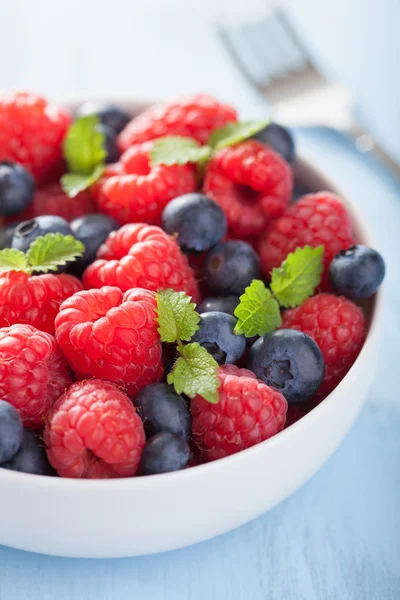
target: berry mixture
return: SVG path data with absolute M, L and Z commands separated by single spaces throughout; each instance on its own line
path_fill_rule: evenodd
M 240 122 L 234 108 L 202 93 L 152 107 L 138 115 L 129 114 L 124 107 L 103 103 L 84 103 L 72 115 L 34 94 L 16 93 L 0 99 L 0 468 L 55 477 L 94 479 L 155 475 L 189 468 L 237 453 L 270 438 L 298 421 L 334 390 L 355 362 L 366 338 L 367 321 L 362 308 L 383 282 L 385 264 L 378 251 L 357 244 L 350 214 L 342 200 L 328 191 L 300 190 L 292 176 L 297 155 L 291 131 L 269 120 Z

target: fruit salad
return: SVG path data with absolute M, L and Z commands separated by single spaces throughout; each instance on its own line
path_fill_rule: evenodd
M 266 440 L 302 418 L 329 395 L 348 372 L 363 346 L 367 329 L 361 301 L 375 294 L 385 275 L 384 261 L 376 250 L 357 244 L 350 214 L 341 198 L 326 190 L 303 195 L 294 182 L 295 147 L 290 130 L 267 119 L 241 122 L 234 108 L 202 93 L 151 107 L 138 115 L 129 114 L 121 107 L 105 103 L 85 103 L 73 114 L 30 92 L 0 97 L 0 468 L 45 476 L 94 479 L 145 476 L 185 469 L 232 455 Z

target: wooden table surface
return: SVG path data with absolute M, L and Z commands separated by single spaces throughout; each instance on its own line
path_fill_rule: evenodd
M 240 529 L 197 546 L 160 555 L 118 560 L 75 560 L 41 556 L 0 547 L 0 600 L 154 600 L 398 600 L 400 596 L 400 399 L 398 379 L 400 320 L 400 188 L 383 170 L 360 159 L 341 138 L 326 130 L 296 132 L 299 150 L 317 162 L 364 211 L 375 232 L 379 249 L 384 253 L 388 269 L 386 284 L 386 309 L 377 374 L 364 410 L 340 448 L 304 488 L 273 510 Z M 115 1 L 107 12 L 101 3 L 87 2 L 52 3 L 48 0 L 31 3 L 16 1 L 0 6 L 0 48 L 2 52 L 2 86 L 9 88 L 30 88 L 61 97 L 89 89 L 92 95 L 108 92 L 164 97 L 180 91 L 207 90 L 238 105 L 244 118 L 258 117 L 265 109 L 258 99 L 248 90 L 218 44 L 196 3 L 194 18 L 188 3 L 172 0 L 175 12 L 166 11 L 156 21 L 147 3 Z M 59 15 L 63 3 L 66 14 Z M 48 27 L 49 20 L 59 26 Z

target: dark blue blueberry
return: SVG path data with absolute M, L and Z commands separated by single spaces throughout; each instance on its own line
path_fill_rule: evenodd
M 166 207 L 163 212 L 162 219 L 162 226 L 165 231 L 172 235 L 177 235 L 177 241 L 183 250 L 189 252 L 201 252 L 210 249 L 222 239 L 226 233 L 227 229 L 227 223 L 225 215 L 223 211 L 215 202 L 204 195 L 199 193 L 190 193 L 178 197 L 171 201 Z
M 190 456 L 190 451 L 188 443 L 181 437 L 175 434 L 167 432 L 161 432 L 149 439 L 144 447 L 141 457 L 140 466 L 143 475 L 149 475 L 163 473 L 180 470 L 186 467 Z
M 289 129 L 273 122 L 253 137 L 256 139 L 269 146 L 283 157 L 289 164 L 293 164 L 295 160 L 295 146 L 294 141 Z
M 0 400 L 0 464 L 10 460 L 18 451 L 21 445 L 23 437 L 23 426 L 22 421 L 18 412 L 12 405 L 5 401 Z
M 48 461 L 43 442 L 38 438 L 32 430 L 28 429 L 24 429 L 22 443 L 20 448 L 16 454 L 11 459 L 5 463 L 1 464 L 1 467 L 10 470 L 39 475 L 55 475 L 55 473 Z
M 97 102 L 86 102 L 79 107 L 76 113 L 77 118 L 90 115 L 96 115 L 101 123 L 115 131 L 116 134 L 120 133 L 130 120 L 133 117 L 123 109 L 116 105 Z
M 120 153 L 117 144 L 117 133 L 113 129 L 108 126 L 104 125 L 99 125 L 96 129 L 101 132 L 104 136 L 104 143 L 106 152 L 105 163 L 114 163 L 118 161 Z
M 237 323 L 237 319 L 232 315 L 222 312 L 212 311 L 214 312 L 202 313 L 200 316 L 199 328 L 192 338 L 192 342 L 197 342 L 209 352 L 219 364 L 234 364 L 240 359 L 244 352 L 246 347 L 246 340 L 244 336 L 234 334 L 234 329 Z
M 64 235 L 73 235 L 71 228 L 66 220 L 58 216 L 49 215 L 45 215 L 20 223 L 16 228 L 12 240 L 11 247 L 25 252 L 29 249 L 30 245 L 37 237 L 45 235 L 49 233 L 60 233 Z M 68 267 L 68 263 L 67 265 L 59 266 L 57 271 L 52 271 L 53 273 L 66 271 Z
M 383 258 L 377 251 L 362 245 L 358 245 L 342 251 L 335 256 L 330 265 L 329 270 L 329 274 L 330 280 L 335 291 L 339 294 L 353 300 L 368 298 L 376 292 L 383 280 L 385 275 L 385 264 Z
M 251 282 L 259 277 L 260 265 L 259 259 L 257 254 L 250 244 L 242 241 L 228 241 L 219 244 L 212 249 L 208 254 L 204 264 L 204 274 L 209 287 L 215 292 L 222 295 L 235 295 L 240 296 Z
M 87 266 L 95 259 L 98 248 L 103 244 L 110 233 L 119 228 L 119 224 L 112 218 L 104 214 L 90 214 L 77 218 L 70 222 L 70 227 L 75 238 L 81 241 L 85 247 L 85 251 L 82 256 L 77 259 L 71 266 L 69 270 L 74 273 L 80 275 Z
M 315 341 L 309 336 L 299 331 L 287 329 L 281 329 L 261 337 L 254 343 L 249 352 L 247 367 L 260 379 L 268 385 L 277 389 L 284 395 L 289 404 L 296 404 L 307 400 L 317 391 L 322 382 L 324 375 L 324 361 L 321 351 Z
M 211 297 L 207 298 L 200 303 L 196 308 L 198 313 L 202 313 L 214 311 L 223 312 L 229 314 L 234 315 L 234 311 L 239 303 L 239 297 L 235 296 L 220 296 L 218 297 Z
M 0 228 L 0 249 L 10 248 L 11 246 L 13 236 L 16 228 L 22 221 L 15 221 Z
M 32 203 L 35 186 L 33 178 L 28 171 L 19 164 L 8 162 L 0 162 L 0 217 L 15 215 L 25 209 Z
M 146 435 L 149 438 L 160 432 L 166 432 L 173 433 L 183 438 L 188 441 L 190 437 L 191 427 L 191 417 L 186 400 L 181 396 L 175 393 L 172 387 L 165 383 L 153 383 L 143 388 L 135 398 L 134 403 L 143 422 Z

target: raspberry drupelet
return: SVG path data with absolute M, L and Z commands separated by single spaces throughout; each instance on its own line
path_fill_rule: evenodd
M 169 135 L 176 135 L 193 138 L 202 144 L 205 144 L 211 132 L 229 123 L 237 121 L 236 110 L 227 104 L 222 104 L 207 94 L 198 94 L 191 96 L 185 96 L 164 104 L 152 106 L 130 122 L 121 133 L 118 140 L 120 148 L 123 151 L 135 144 Z
M 161 344 L 156 319 L 156 298 L 153 292 L 142 289 L 132 289 L 124 294 L 119 288 L 106 286 L 99 289 L 79 292 L 62 304 L 56 319 L 56 338 L 62 351 L 79 378 L 96 377 L 112 381 L 123 387 L 129 395 L 133 396 L 146 385 L 160 380 L 163 373 Z
M 71 381 L 66 360 L 59 349 L 53 336 L 28 325 L 16 324 L 9 327 L 0 328 L 0 398 L 10 403 L 18 410 L 25 427 L 38 428 L 44 425 L 44 421 L 49 410 Z
M 28 169 L 37 180 L 42 180 L 62 163 L 62 149 L 61 145 L 71 121 L 71 117 L 67 113 L 56 106 L 48 103 L 42 97 L 29 93 L 19 92 L 7 96 L 3 96 L 0 100 L 0 161 L 6 160 L 18 162 Z
M 224 365 L 219 367 L 218 374 L 220 382 L 218 403 L 212 404 L 200 396 L 196 396 L 191 403 L 193 438 L 202 453 L 203 460 L 210 461 L 222 458 L 235 453 L 259 443 L 276 434 L 284 428 L 288 403 L 279 391 L 264 384 L 250 371 L 246 369 L 240 369 L 233 365 Z
M 328 290 L 330 286 L 327 272 L 331 261 L 338 252 L 354 245 L 351 216 L 339 197 L 329 192 L 304 195 L 298 202 L 289 206 L 281 217 L 273 222 L 262 237 L 259 244 L 259 254 L 264 275 L 269 277 L 273 267 L 279 267 L 286 257 L 298 247 L 309 245 L 313 247 L 324 245 L 324 272 L 321 284 L 322 288 Z
M 226 215 L 230 232 L 238 238 L 257 237 L 263 233 L 267 225 L 275 218 L 282 214 L 291 198 L 292 190 L 292 173 L 290 167 L 281 156 L 268 147 L 255 140 L 249 140 L 230 147 L 224 148 L 216 152 L 208 165 L 204 183 L 204 193 L 218 203 L 224 211 Z
M 150 152 L 153 145 L 150 141 L 130 147 L 121 157 L 117 169 L 113 164 L 96 188 L 95 193 L 98 209 L 114 218 L 121 224 L 145 221 L 149 224 L 160 224 L 162 211 L 168 202 L 174 198 L 183 194 L 193 192 L 196 187 L 195 168 L 191 165 L 169 165 L 159 164 L 150 166 Z
M 199 298 L 198 289 L 193 270 L 189 266 L 186 256 L 182 252 L 173 237 L 165 233 L 161 228 L 154 226 L 149 226 L 143 223 L 138 223 L 124 226 L 109 235 L 106 241 L 100 248 L 97 254 L 98 258 L 86 270 L 83 276 L 83 281 L 86 288 L 99 288 L 105 285 L 116 286 L 125 291 L 135 287 L 139 287 L 155 291 L 159 289 L 171 288 L 176 291 L 185 291 L 196 303 Z
M 305 333 L 314 339 L 320 348 L 325 362 L 325 373 L 323 381 L 317 393 L 319 399 L 326 397 L 340 382 L 353 364 L 361 349 L 366 336 L 366 325 L 365 318 L 361 309 L 348 299 L 322 292 L 307 300 L 297 308 L 285 310 L 282 315 L 282 328 L 296 329 Z
M 142 449 L 145 443 L 145 436 L 142 422 L 129 398 L 113 384 L 97 379 L 75 383 L 59 398 L 50 414 L 45 427 L 44 438 L 50 463 L 62 477 L 95 479 L 126 477 L 134 476 L 138 468 Z

